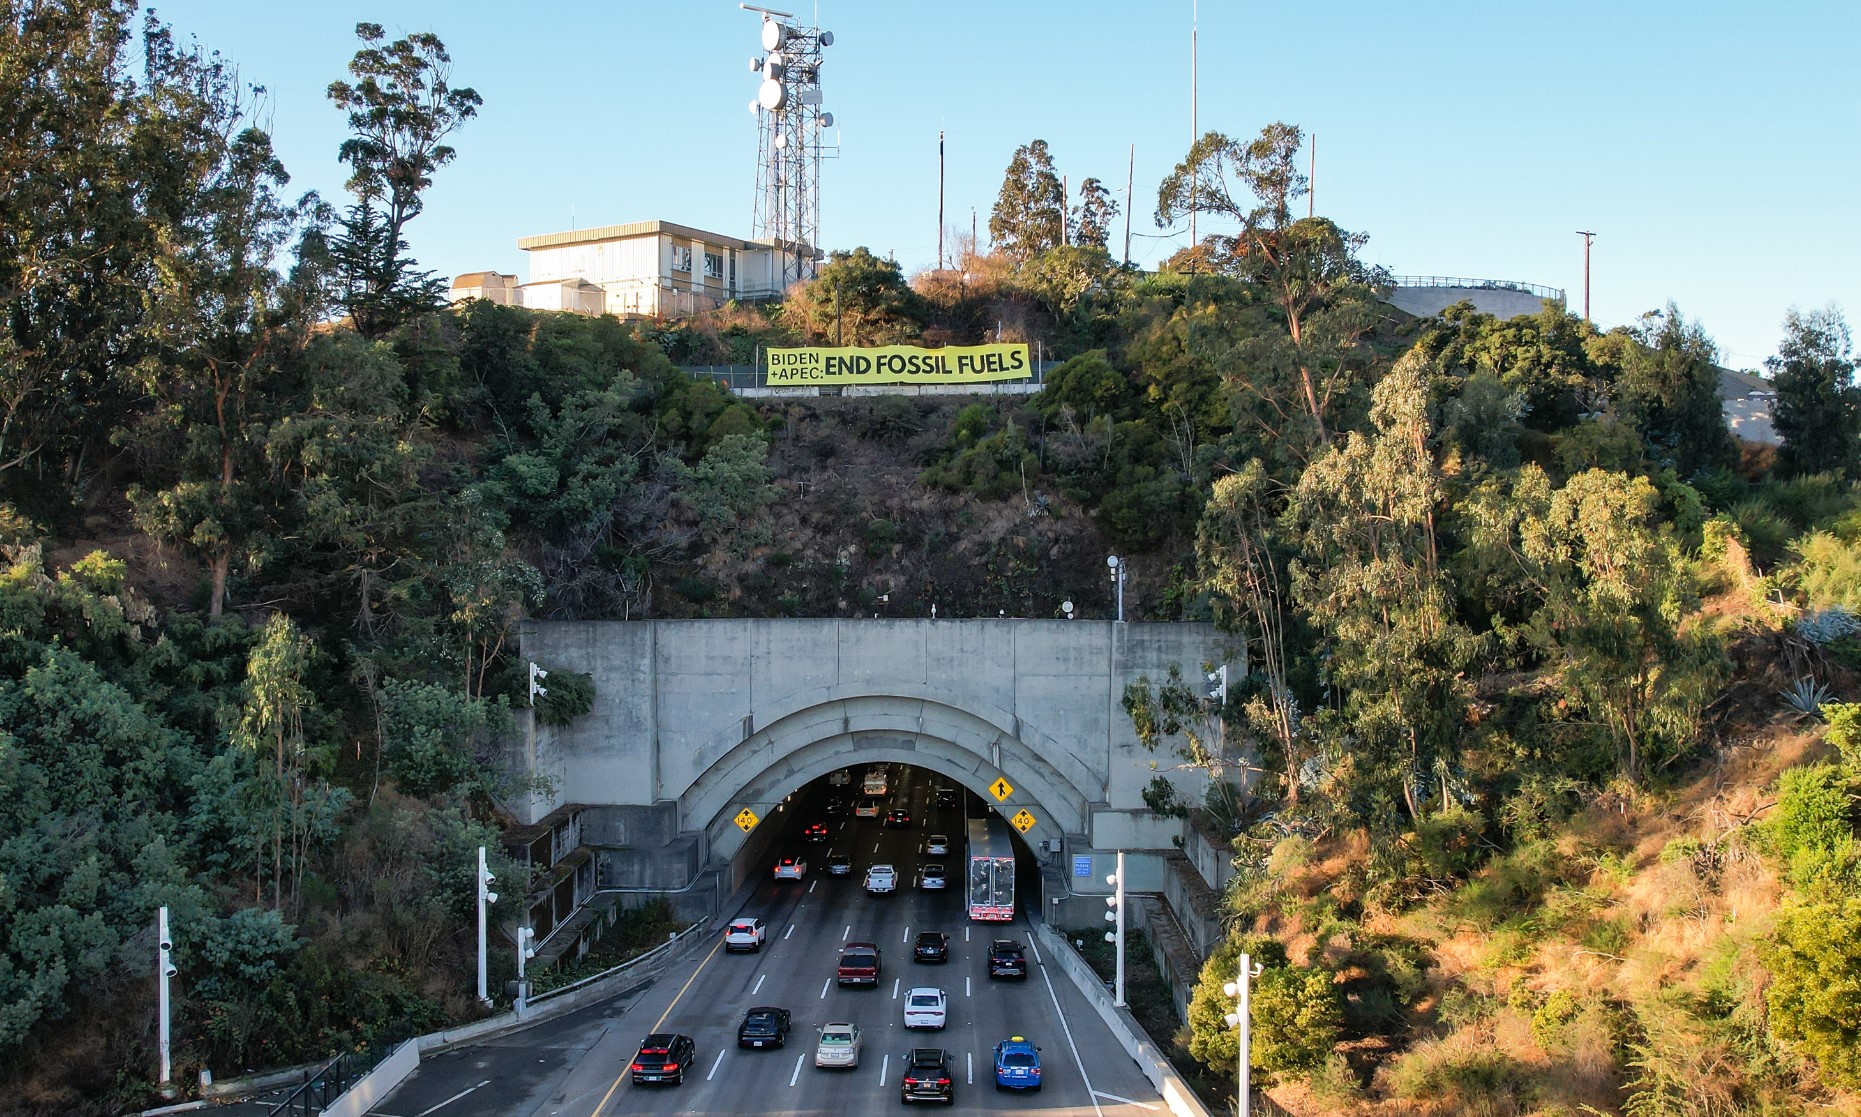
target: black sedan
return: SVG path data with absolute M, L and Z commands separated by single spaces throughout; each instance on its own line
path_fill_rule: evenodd
M 739 1026 L 737 1034 L 737 1045 L 742 1048 L 784 1047 L 790 1027 L 790 1013 L 787 1009 L 771 1006 L 762 1006 L 749 1009 Z
M 907 1104 L 916 1101 L 939 1101 L 947 1105 L 954 1104 L 954 1090 L 951 1058 L 945 1050 L 936 1048 L 916 1048 L 908 1056 L 901 1083 L 901 1101 Z
M 684 1071 L 695 1062 L 695 1042 L 690 1036 L 674 1033 L 653 1033 L 644 1039 L 630 1067 L 633 1084 L 639 1085 L 651 1082 L 682 1084 Z
M 946 963 L 949 957 L 948 935 L 942 932 L 926 931 L 919 934 L 916 939 L 913 953 L 914 961 L 921 963 Z
M 912 821 L 911 815 L 908 810 L 901 808 L 893 808 L 884 815 L 883 828 L 910 828 Z
M 1024 949 L 1020 943 L 1012 940 L 995 940 L 991 948 L 989 958 L 989 977 L 994 978 L 1012 978 L 1025 980 L 1027 976 L 1027 967 Z

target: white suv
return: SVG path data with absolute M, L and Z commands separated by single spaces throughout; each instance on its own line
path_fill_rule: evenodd
M 766 940 L 766 927 L 763 920 L 752 918 L 739 918 L 732 921 L 726 928 L 724 941 L 725 949 L 731 952 L 740 951 L 757 952 Z
M 890 893 L 895 891 L 897 883 L 897 876 L 895 868 L 887 863 L 870 866 L 866 877 L 865 888 L 870 893 Z

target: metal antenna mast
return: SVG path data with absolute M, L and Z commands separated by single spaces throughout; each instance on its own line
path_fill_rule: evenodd
M 820 75 L 825 49 L 835 42 L 832 32 L 798 24 L 792 14 L 740 2 L 739 8 L 762 14 L 761 44 L 765 54 L 751 59 L 750 70 L 762 76 L 757 96 L 749 105 L 758 122 L 757 192 L 753 221 L 754 237 L 774 241 L 780 263 L 777 281 L 782 289 L 816 274 L 820 239 L 820 175 L 822 158 L 837 155 L 837 148 L 823 143 L 823 134 L 835 124 L 833 114 L 822 110 Z

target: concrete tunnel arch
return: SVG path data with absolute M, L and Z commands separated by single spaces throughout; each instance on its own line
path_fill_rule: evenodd
M 746 718 L 738 732 L 718 734 L 702 748 L 703 755 L 714 757 L 679 800 L 679 815 L 687 829 L 702 830 L 711 866 L 728 864 L 751 838 L 733 822 L 746 807 L 767 823 L 789 792 L 836 769 L 862 763 L 892 762 L 925 767 L 995 802 L 987 789 L 1000 775 L 1015 789 L 999 807 L 1006 817 L 1026 808 L 1036 821 L 1022 837 L 1028 844 L 1088 832 L 1091 804 L 1104 802 L 1104 783 L 1069 751 L 1023 720 L 971 701 L 958 705 L 951 695 L 926 687 L 881 694 L 841 687 L 801 696 Z

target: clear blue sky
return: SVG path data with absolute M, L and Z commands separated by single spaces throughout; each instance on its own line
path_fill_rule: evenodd
M 1785 310 L 1833 304 L 1861 314 L 1861 64 L 1861 6 L 1846 0 L 1763 5 L 1736 0 L 1582 0 L 1554 3 L 1202 0 L 1200 11 L 1200 127 L 1246 136 L 1279 119 L 1318 135 L 1317 208 L 1346 228 L 1370 234 L 1367 257 L 1397 272 L 1516 279 L 1565 288 L 1581 310 L 1581 228 L 1595 229 L 1592 306 L 1601 325 L 1624 324 L 1670 300 L 1706 327 L 1731 367 L 1754 367 L 1775 350 Z M 483 113 L 454 137 L 460 158 L 441 173 L 408 237 L 420 263 L 443 274 L 493 268 L 528 278 L 519 236 L 655 218 L 748 236 L 754 187 L 753 74 L 759 18 L 728 0 L 601 0 L 580 4 L 330 1 L 314 5 L 172 0 L 156 6 L 162 18 L 237 62 L 245 78 L 269 87 L 274 138 L 296 185 L 341 202 L 343 119 L 323 95 L 354 52 L 357 20 L 440 34 L 455 60 L 455 79 L 483 95 Z M 1153 221 L 1156 185 L 1190 143 L 1190 0 L 944 0 L 914 5 L 876 0 L 788 4 L 836 33 L 822 81 L 842 138 L 842 156 L 824 170 L 822 241 L 829 249 L 866 245 L 914 270 L 936 261 L 936 134 L 948 132 L 947 220 L 966 226 L 973 206 L 983 225 L 1014 147 L 1044 137 L 1071 182 L 1097 175 L 1123 194 L 1129 145 L 1136 143 L 1133 257 L 1148 266 L 1188 238 L 1161 236 Z

